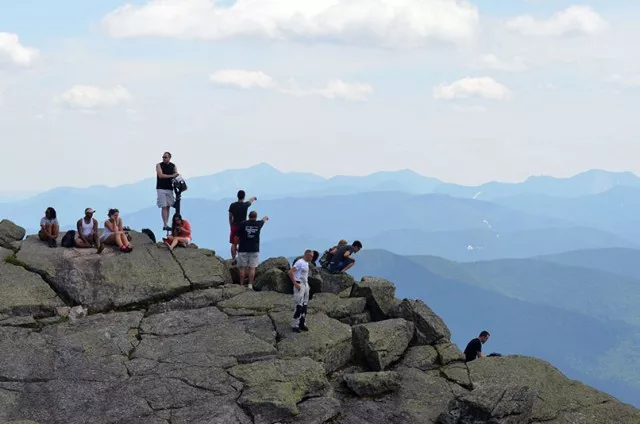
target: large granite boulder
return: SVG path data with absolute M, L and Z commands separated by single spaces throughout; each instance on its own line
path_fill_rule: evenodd
M 320 283 L 320 292 L 338 294 L 346 289 L 347 289 L 355 285 L 355 281 L 351 275 L 344 273 L 333 274 L 321 268 L 317 277 L 315 277 Z
M 6 248 L 10 250 L 15 250 L 15 246 L 16 242 L 20 241 L 25 237 L 26 233 L 25 229 L 16 225 L 12 221 L 4 219 L 5 220 L 0 221 L 0 246 Z
M 309 309 L 326 313 L 329 316 L 336 319 L 341 319 L 364 313 L 366 305 L 366 299 L 362 298 L 341 298 L 337 295 L 330 293 L 318 293 L 309 303 Z
M 167 312 L 175 310 L 197 309 L 217 305 L 218 303 L 236 296 L 245 292 L 246 288 L 233 284 L 202 290 L 198 290 L 185 293 L 175 298 L 165 302 L 152 304 L 147 311 L 149 314 L 153 314 Z
M 343 377 L 346 384 L 351 390 L 359 396 L 378 396 L 385 393 L 395 391 L 400 387 L 401 377 L 399 373 L 392 371 L 388 371 L 384 372 L 372 372 L 347 374 Z
M 451 336 L 450 331 L 441 318 L 437 315 L 423 302 L 419 300 L 412 300 L 404 299 L 401 303 L 394 307 L 390 312 L 391 317 L 402 318 L 415 324 L 415 337 L 414 342 L 418 345 L 432 345 L 438 343 L 448 342 Z
M 353 358 L 352 332 L 351 327 L 327 316 L 323 313 L 317 313 L 307 316 L 307 324 L 310 329 L 310 332 L 294 333 L 291 329 L 292 311 L 272 313 L 271 317 L 276 327 L 279 341 L 277 345 L 280 357 L 291 357 L 295 358 L 306 356 L 324 364 L 327 373 L 333 372 L 347 363 Z
M 15 315 L 32 315 L 36 317 L 49 316 L 54 314 L 56 308 L 65 305 L 62 301 L 43 279 L 37 274 L 30 272 L 19 266 L 0 261 L 0 314 Z
M 278 359 L 237 366 L 229 370 L 230 374 L 241 381 L 244 385 L 244 392 L 237 402 L 249 411 L 256 424 L 269 424 L 296 416 L 300 413 L 297 404 L 306 398 L 319 397 L 331 394 L 331 386 L 326 378 L 324 369 L 322 365 L 308 358 L 303 357 L 298 359 Z
M 423 371 L 430 371 L 439 368 L 439 355 L 435 347 L 429 346 L 416 346 L 408 349 L 403 358 L 400 364 L 401 366 L 411 368 L 416 368 Z
M 271 312 L 293 311 L 293 296 L 270 291 L 264 292 L 259 292 L 248 290 L 239 295 L 223 301 L 217 305 L 227 313 L 233 315 L 262 315 Z
M 278 257 L 274 258 L 270 258 L 260 263 L 256 269 L 256 279 L 270 270 L 277 269 L 285 273 L 289 272 L 290 266 L 289 260 L 285 257 Z
M 293 284 L 287 273 L 278 268 L 272 268 L 263 273 L 254 281 L 253 286 L 254 290 L 259 291 L 272 291 L 287 294 L 293 294 Z
M 388 318 L 391 311 L 396 305 L 395 292 L 395 286 L 390 282 L 381 278 L 364 277 L 361 282 L 353 286 L 351 297 L 362 297 L 366 298 L 368 308 L 374 321 L 379 321 Z
M 23 243 L 16 258 L 30 269 L 42 275 L 54 287 L 57 292 L 74 303 L 88 307 L 90 311 L 96 312 L 151 303 L 178 295 L 194 288 L 213 287 L 231 282 L 229 272 L 210 251 L 197 249 L 184 249 L 176 250 L 173 255 L 167 249 L 154 244 L 145 235 L 136 234 L 139 240 L 132 253 L 122 253 L 108 247 L 100 256 L 92 249 L 67 249 L 63 248 L 51 249 L 35 237 L 30 236 Z
M 383 371 L 390 365 L 400 359 L 406 350 L 413 336 L 414 324 L 402 319 L 392 319 L 373 323 L 358 325 L 353 327 L 353 344 L 357 357 L 363 359 L 370 368 L 375 371 Z

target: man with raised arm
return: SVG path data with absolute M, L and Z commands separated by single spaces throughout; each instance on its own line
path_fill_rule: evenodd
M 247 270 L 249 279 L 248 288 L 253 289 L 252 285 L 255 278 L 255 272 L 259 262 L 260 238 L 260 233 L 263 226 L 270 218 L 265 216 L 262 220 L 257 220 L 257 211 L 252 211 L 249 215 L 249 219 L 239 224 L 234 242 L 238 245 L 238 260 L 237 264 L 239 269 L 240 284 L 244 285 L 244 280 Z
M 239 190 L 237 194 L 237 201 L 230 204 L 229 209 L 230 238 L 231 248 L 232 264 L 236 265 L 236 258 L 238 250 L 238 246 L 235 240 L 236 235 L 239 225 L 246 220 L 249 207 L 258 199 L 255 196 L 250 198 L 249 201 L 245 201 L 246 195 L 245 190 Z

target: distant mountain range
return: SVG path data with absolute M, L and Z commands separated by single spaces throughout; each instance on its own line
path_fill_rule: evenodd
M 627 268 L 626 261 L 640 259 L 640 250 L 622 249 L 603 249 L 599 252 L 610 260 L 591 262 L 597 251 L 581 251 L 539 259 L 502 260 L 473 263 L 458 263 L 434 257 L 404 257 L 385 251 L 362 251 L 357 256 L 357 263 L 353 270 L 354 276 L 379 275 L 396 283 L 399 297 L 422 298 L 450 325 L 455 343 L 462 347 L 482 329 L 491 330 L 493 337 L 485 348 L 488 352 L 515 353 L 537 356 L 549 360 L 570 376 L 605 390 L 626 401 L 639 406 L 640 392 L 640 352 L 636 349 L 640 342 L 640 314 L 637 309 L 640 292 L 640 280 L 608 272 L 615 256 L 621 252 L 620 268 Z M 567 261 L 573 265 L 561 265 L 555 261 Z

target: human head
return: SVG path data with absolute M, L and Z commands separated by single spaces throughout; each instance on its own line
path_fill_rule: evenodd
M 318 251 L 313 251 L 312 257 L 312 261 L 315 265 L 315 263 L 319 258 L 320 255 Z
M 361 242 L 356 240 L 356 241 L 353 242 L 352 245 L 355 249 L 356 252 L 359 252 L 362 248 L 362 244 Z
M 490 333 L 487 331 L 482 331 L 479 336 L 479 340 L 484 344 L 485 343 L 489 340 L 490 336 Z
M 312 250 L 308 249 L 306 251 L 305 249 L 304 255 L 303 257 L 306 262 L 311 262 L 313 259 L 314 252 Z
M 249 219 L 253 220 L 257 219 L 258 214 L 257 213 L 256 211 L 251 211 L 249 214 Z
M 239 201 L 243 201 L 246 197 L 246 194 L 244 190 L 239 190 L 237 194 L 237 197 Z
M 341 247 L 347 245 L 347 240 L 341 239 L 338 243 L 338 247 Z
M 48 207 L 45 212 L 45 217 L 48 219 L 52 220 L 57 218 L 57 214 L 55 209 L 52 207 Z
M 111 219 L 116 219 L 116 221 L 119 217 L 119 210 L 114 208 L 108 210 L 108 217 Z
M 174 215 L 172 219 L 172 223 L 174 226 L 177 225 L 181 225 L 183 221 L 181 214 L 174 214 Z
M 171 153 L 169 152 L 164 152 L 162 158 L 164 163 L 169 163 L 172 157 Z
M 85 211 L 85 217 L 88 218 L 92 218 L 95 211 L 91 208 L 86 208 Z

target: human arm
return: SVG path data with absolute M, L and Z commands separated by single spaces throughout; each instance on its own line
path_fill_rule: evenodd
M 251 204 L 257 200 L 257 198 L 258 197 L 254 196 L 249 199 L 249 203 Z
M 160 164 L 156 164 L 156 169 L 157 177 L 161 179 L 170 179 L 175 178 L 178 174 L 178 172 L 177 167 L 174 167 L 174 174 L 164 174 L 162 171 Z
M 262 222 L 265 223 L 270 219 L 268 216 L 266 216 L 262 218 Z
M 230 226 L 233 225 L 234 222 L 233 215 L 230 210 L 229 212 L 229 222 Z
M 105 222 L 105 227 L 109 229 L 110 231 L 110 232 L 114 233 L 118 231 L 117 225 L 110 219 L 106 221 Z
M 82 217 L 81 219 L 77 221 L 77 233 L 79 237 L 83 242 L 88 243 L 88 242 L 84 235 L 82 231 Z
M 189 221 L 183 220 L 183 224 L 181 228 L 180 235 L 180 236 L 185 237 L 190 237 L 191 235 L 191 229 Z
M 41 230 L 48 238 L 52 238 L 52 234 L 50 232 L 47 228 L 47 225 L 44 218 L 40 221 Z
M 296 281 L 295 276 L 295 272 L 297 268 L 297 261 L 292 268 L 288 271 L 289 276 L 294 286 L 298 289 L 300 289 L 300 284 Z

